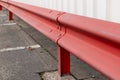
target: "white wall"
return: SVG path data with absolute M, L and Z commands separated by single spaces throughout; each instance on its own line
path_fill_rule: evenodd
M 63 11 L 71 13 L 85 16 L 92 17 L 100 19 L 107 20 L 111 21 L 118 22 L 120 23 L 120 0 L 13 0 L 16 1 L 21 2 L 37 6 L 39 6 L 52 9 Z

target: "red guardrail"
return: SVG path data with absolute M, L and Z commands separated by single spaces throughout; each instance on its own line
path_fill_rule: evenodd
M 57 11 L 39 7 L 34 6 L 9 0 L 10 1 L 0 1 L 0 5 L 1 5 L 6 8 L 10 11 L 10 21 L 12 18 L 12 13 L 13 13 L 29 24 L 36 29 L 42 33 L 46 36 L 53 41 L 58 44 L 58 70 L 60 75 L 65 74 L 69 74 L 70 72 L 70 53 L 74 54 L 74 55 L 88 64 L 112 80 L 120 80 L 120 34 L 120 24 L 91 18 L 80 16 L 62 12 Z
M 2 10 L 2 6 L 0 4 L 0 10 Z

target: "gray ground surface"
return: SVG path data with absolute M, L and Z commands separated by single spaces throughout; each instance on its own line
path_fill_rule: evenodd
M 27 49 L 15 51 L 7 52 L 0 52 L 0 80 L 41 80 L 42 76 L 38 74 L 42 74 L 43 76 L 43 73 L 51 71 L 56 71 L 57 69 L 57 46 L 56 44 L 52 42 L 39 32 L 31 27 L 31 26 L 27 24 L 18 18 L 19 17 L 14 16 L 14 21 L 18 24 L 13 25 L 9 25 L 5 26 L 6 25 L 0 25 L 0 49 L 11 47 L 26 46 L 34 45 L 39 44 L 41 45 L 41 47 L 37 49 L 31 50 Z M 107 80 L 105 77 L 100 74 L 80 60 L 75 57 L 76 56 L 71 55 L 71 75 L 77 79 L 78 80 Z M 0 24 L 11 23 L 13 23 L 13 21 L 9 22 L 6 15 L 6 12 L 0 12 L 0 20 Z M 44 79 L 47 80 L 53 80 L 51 79 Z M 64 79 L 67 80 L 71 80 L 69 79 Z M 53 74 L 55 72 L 51 73 Z
M 40 78 L 39 73 L 42 72 L 54 70 L 58 69 L 57 68 L 57 61 L 52 58 L 49 54 L 49 53 L 44 50 L 44 49 L 40 47 L 40 48 L 32 50 L 28 49 L 13 51 L 8 51 L 0 52 L 0 80 L 40 80 Z M 28 35 L 23 31 L 21 30 L 19 26 L 15 24 L 16 25 L 4 25 L 2 24 L 14 23 L 4 20 L 6 19 L 2 20 L 4 18 L 0 17 L 0 46 L 0 50 L 4 48 L 12 48 L 24 46 L 36 45 L 37 43 Z M 5 16 L 4 17 L 5 19 Z

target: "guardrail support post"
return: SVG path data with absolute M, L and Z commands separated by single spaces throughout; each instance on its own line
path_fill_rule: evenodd
M 0 4 L 0 12 L 2 10 L 2 6 Z
M 69 52 L 63 48 L 59 46 L 58 47 L 58 72 L 61 76 L 65 74 L 70 74 L 70 52 Z
M 10 10 L 9 13 L 9 20 L 13 20 L 13 14 Z

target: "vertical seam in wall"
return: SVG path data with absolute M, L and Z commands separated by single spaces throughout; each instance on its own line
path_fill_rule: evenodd
M 66 3 L 67 9 L 67 11 L 71 12 L 70 11 L 70 2 L 69 0 L 67 5 Z
M 76 0 L 74 0 L 73 5 L 73 12 L 71 13 L 76 13 Z
M 111 18 L 111 0 L 106 0 L 106 20 L 110 20 Z
M 75 11 L 74 9 L 74 12 L 77 13 L 77 9 L 78 11 L 77 6 L 77 0 L 75 0 L 74 7 Z
M 78 4 L 78 0 L 76 0 L 75 6 L 76 10 L 77 15 L 78 13 L 78 6 L 79 8 Z
M 50 8 L 53 9 L 52 0 L 50 2 Z
M 56 10 L 58 10 L 58 4 L 57 3 L 59 2 L 55 1 Z
M 96 19 L 97 17 L 97 8 L 98 10 L 97 4 L 98 4 L 97 0 L 93 0 L 93 15 Z
M 61 6 L 60 4 L 61 10 L 65 10 L 63 8 L 63 0 L 61 0 Z
M 83 0 L 83 10 L 82 14 L 85 15 L 87 14 L 87 0 Z

